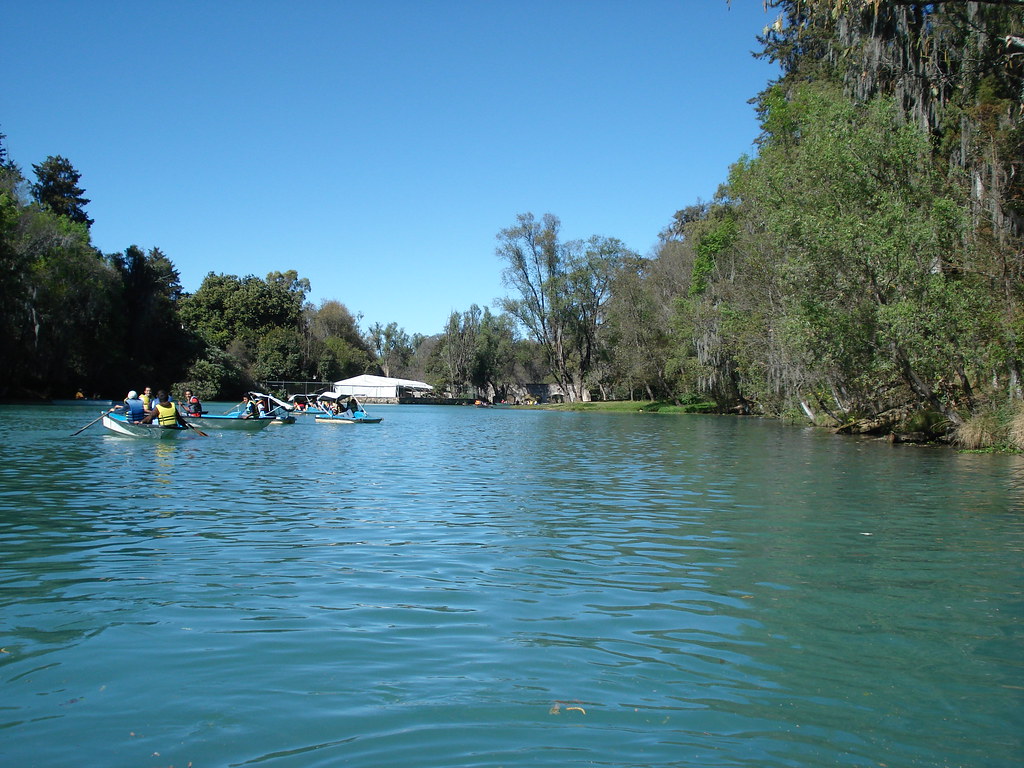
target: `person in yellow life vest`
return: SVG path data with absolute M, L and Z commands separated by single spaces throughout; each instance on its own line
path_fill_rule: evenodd
M 157 398 L 153 408 L 142 421 L 142 423 L 153 423 L 155 419 L 161 428 L 187 428 L 188 424 L 180 414 L 175 403 L 170 401 L 166 391 L 160 390 L 157 394 Z
M 140 396 L 140 398 L 143 402 L 143 406 L 147 412 L 152 409 L 155 404 L 155 399 L 152 394 L 152 391 L 150 387 L 145 387 L 143 392 Z

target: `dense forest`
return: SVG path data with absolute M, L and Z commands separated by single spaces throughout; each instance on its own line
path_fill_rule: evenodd
M 227 397 L 266 380 L 327 381 L 364 372 L 423 379 L 450 395 L 516 398 L 527 384 L 548 383 L 570 400 L 633 399 L 714 403 L 717 410 L 798 419 L 847 431 L 952 438 L 967 447 L 1024 445 L 1021 399 L 1024 316 L 1024 4 L 1019 0 L 919 3 L 912 0 L 768 0 L 772 11 L 757 54 L 779 64 L 782 75 L 753 98 L 762 125 L 753 156 L 739 157 L 711 201 L 682 201 L 651 254 L 642 257 L 609 236 L 563 241 L 557 216 L 523 213 L 496 236 L 509 296 L 493 309 L 472 305 L 432 335 L 410 335 L 393 323 L 360 330 L 358 317 L 339 301 L 308 303 L 309 281 L 291 270 L 260 277 L 209 273 L 196 293 L 185 294 L 171 260 L 157 248 L 103 255 L 92 246 L 81 177 L 68 159 L 54 155 L 33 166 L 34 182 L 8 157 L 0 134 L 0 346 L 7 369 L 0 397 L 62 397 L 79 387 L 111 397 L 128 381 L 192 387 L 204 398 Z

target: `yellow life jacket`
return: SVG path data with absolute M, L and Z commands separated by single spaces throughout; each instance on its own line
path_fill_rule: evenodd
M 154 404 L 157 412 L 159 425 L 163 427 L 170 426 L 176 426 L 178 422 L 177 417 L 177 410 L 176 406 L 173 402 L 163 403 L 158 403 Z

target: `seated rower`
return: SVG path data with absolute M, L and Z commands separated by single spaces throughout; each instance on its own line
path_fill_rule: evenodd
M 198 397 L 194 395 L 191 390 L 185 390 L 184 395 L 185 411 L 187 415 L 198 417 L 202 415 L 202 405 Z
M 124 402 L 124 406 L 118 406 L 118 410 L 123 409 L 128 423 L 138 423 L 142 421 L 147 414 L 143 401 L 139 398 L 138 393 L 134 390 L 130 390 Z
M 249 395 L 246 394 L 242 396 L 242 408 L 239 417 L 245 419 L 254 418 L 258 418 L 259 416 L 258 410 L 256 404 L 251 401 Z
M 158 391 L 154 407 L 142 421 L 142 423 L 153 423 L 155 419 L 161 428 L 184 428 L 188 426 L 184 419 L 179 412 L 175 403 L 171 402 L 166 392 L 162 390 Z

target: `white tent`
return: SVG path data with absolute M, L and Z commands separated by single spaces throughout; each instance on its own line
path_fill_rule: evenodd
M 354 396 L 358 398 L 398 398 L 401 391 L 427 392 L 433 389 L 430 385 L 424 382 L 412 380 L 377 376 L 365 374 L 333 383 L 333 393 L 338 396 Z

